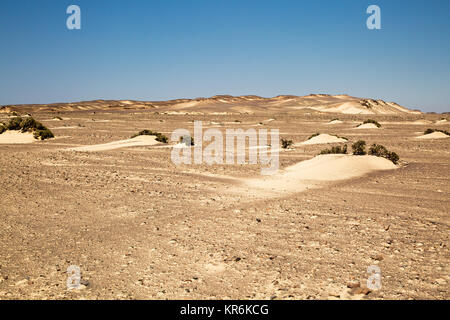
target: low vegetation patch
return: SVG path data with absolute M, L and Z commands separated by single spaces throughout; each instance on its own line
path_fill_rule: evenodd
M 374 144 L 370 147 L 369 151 L 369 155 L 372 155 L 385 158 L 391 161 L 395 164 L 397 164 L 399 160 L 399 156 L 394 152 L 391 152 L 387 150 L 384 146 L 376 144 Z
M 42 140 L 48 139 L 54 137 L 53 133 L 46 127 L 42 124 L 31 117 L 23 118 L 18 116 L 11 119 L 7 125 L 2 125 L 0 129 L 0 134 L 7 130 L 13 130 L 20 131 L 23 133 L 28 132 L 32 132 L 35 138 Z
M 289 148 L 293 145 L 293 141 L 291 140 L 285 139 L 281 139 L 281 144 L 283 149 L 285 149 Z
M 368 154 L 371 155 L 385 158 L 391 161 L 395 164 L 398 164 L 399 158 L 398 154 L 394 152 L 389 151 L 387 148 L 382 145 L 376 144 L 372 144 L 369 150 Z M 365 150 L 366 142 L 362 140 L 359 140 L 352 145 L 353 153 L 355 155 L 363 155 L 367 154 Z
M 327 154 L 347 154 L 347 145 L 343 145 L 345 146 L 334 146 L 329 149 L 325 149 L 320 152 L 320 155 Z
M 424 133 L 425 134 L 430 134 L 434 132 L 439 132 L 443 133 L 447 135 L 450 135 L 450 132 L 449 132 L 445 130 L 435 129 L 429 129 L 431 128 L 427 129 Z
M 366 155 L 365 146 L 366 146 L 366 142 L 362 140 L 359 140 L 352 145 L 353 155 Z
M 375 124 L 379 129 L 381 126 L 382 125 L 375 120 L 371 119 L 368 119 L 364 121 L 363 124 L 371 124 L 369 123 Z
M 134 135 L 130 138 L 134 138 L 138 136 L 145 135 L 156 136 L 156 141 L 164 143 L 168 143 L 168 138 L 164 135 L 158 132 L 145 129 Z

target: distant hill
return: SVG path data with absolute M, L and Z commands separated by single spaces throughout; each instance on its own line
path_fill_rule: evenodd
M 86 101 L 73 103 L 67 103 L 15 105 L 11 105 L 0 107 L 0 112 L 10 112 L 17 111 L 21 112 L 52 111 L 110 110 L 127 110 L 152 109 L 159 112 L 178 113 L 242 113 L 275 112 L 289 112 L 302 109 L 311 111 L 348 114 L 421 114 L 420 111 L 408 109 L 393 102 L 387 102 L 379 100 L 360 98 L 342 95 L 312 94 L 307 96 L 282 95 L 271 98 L 265 98 L 251 95 L 243 96 L 218 95 L 209 98 L 181 99 L 162 101 L 105 100 Z

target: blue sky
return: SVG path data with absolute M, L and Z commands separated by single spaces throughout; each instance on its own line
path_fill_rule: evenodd
M 0 0 L 0 104 L 64 102 L 97 99 L 163 100 L 184 97 L 188 98 L 227 94 L 237 95 L 254 94 L 267 97 L 282 94 L 306 95 L 311 93 L 348 94 L 360 97 L 378 98 L 399 103 L 407 107 L 425 111 L 450 112 L 450 0 L 397 0 L 393 1 L 335 0 L 270 0 L 127 0 Z M 81 10 L 82 30 L 66 29 L 66 8 L 72 4 L 80 5 Z M 368 30 L 366 26 L 366 9 L 371 3 L 381 7 L 381 30 Z

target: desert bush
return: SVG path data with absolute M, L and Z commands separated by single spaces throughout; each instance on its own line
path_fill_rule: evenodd
M 342 146 L 344 147 L 338 146 L 334 146 L 329 149 L 325 149 L 320 152 L 321 155 L 326 154 L 347 154 L 347 145 Z
M 183 143 L 187 145 L 185 146 L 194 146 L 194 139 L 190 136 L 186 135 L 182 137 L 180 137 L 180 143 Z
M 145 129 L 134 135 L 130 138 L 134 138 L 141 135 L 145 135 L 156 136 L 156 141 L 164 143 L 168 143 L 168 138 L 164 135 L 158 132 Z
M 372 155 L 385 158 L 391 161 L 395 164 L 397 164 L 399 160 L 399 156 L 394 152 L 391 152 L 387 150 L 384 146 L 376 144 L 374 144 L 370 147 L 369 151 L 369 155 Z
M 424 133 L 425 134 L 430 134 L 434 132 L 441 132 L 447 135 L 450 135 L 450 132 L 449 132 L 445 130 L 435 129 L 429 129 L 431 128 L 427 129 Z
M 20 125 L 21 127 L 21 131 L 23 132 L 27 132 L 39 130 L 49 130 L 39 122 L 38 122 L 34 119 L 30 117 L 29 118 L 23 119 L 22 120 Z
M 292 146 L 293 145 L 293 141 L 291 140 L 285 139 L 281 139 L 282 148 L 285 149 L 286 149 Z
M 21 117 L 15 117 L 11 119 L 10 119 L 9 123 L 6 125 L 6 129 L 9 130 L 21 130 L 21 124 L 23 120 Z
M 5 126 L 5 130 L 19 130 L 24 133 L 25 132 L 33 132 L 35 138 L 39 138 L 43 140 L 54 137 L 53 133 L 46 127 L 41 123 L 37 121 L 32 117 L 22 118 L 21 116 L 10 119 L 9 123 Z
M 0 134 L 1 134 L 6 131 L 6 127 L 2 124 L 0 124 Z
M 363 124 L 364 124 L 370 123 L 375 124 L 379 129 L 381 126 L 382 125 L 375 120 L 371 119 L 368 119 L 364 121 Z
M 34 134 L 34 138 L 38 139 L 43 140 L 51 138 L 55 137 L 54 136 L 54 135 L 50 130 L 46 128 L 47 129 L 38 130 L 34 131 L 33 136 Z
M 355 155 L 365 155 L 366 153 L 365 149 L 366 143 L 365 141 L 361 140 L 360 140 L 356 142 L 352 145 L 353 153 Z

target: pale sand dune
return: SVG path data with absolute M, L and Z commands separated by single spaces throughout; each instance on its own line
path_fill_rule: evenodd
M 448 120 L 446 119 L 442 119 L 435 122 L 437 124 L 444 124 L 448 122 Z
M 134 138 L 123 140 L 111 142 L 110 143 L 78 147 L 66 149 L 72 151 L 89 151 L 93 152 L 98 151 L 106 151 L 111 150 L 128 147 L 145 146 L 150 146 L 155 145 L 161 143 L 157 141 L 155 136 L 142 135 Z
M 316 187 L 320 182 L 344 180 L 359 177 L 375 171 L 396 169 L 398 167 L 388 160 L 384 158 L 373 156 L 361 156 L 330 154 L 332 155 L 319 155 L 312 159 L 300 162 L 283 170 L 273 175 L 260 178 L 244 179 L 244 185 L 263 191 L 272 191 L 276 193 L 283 192 L 299 192 L 311 188 Z
M 420 125 L 427 124 L 432 124 L 432 121 L 427 120 L 423 120 L 424 119 L 420 120 L 417 120 L 411 123 L 414 124 Z
M 436 131 L 435 132 L 417 137 L 415 138 L 418 139 L 426 140 L 437 139 L 442 139 L 450 137 L 450 136 L 445 134 L 446 133 Z
M 337 124 L 341 124 L 344 122 L 340 120 L 333 120 L 329 122 L 328 121 L 327 125 Z
M 379 129 L 375 124 L 371 123 L 365 123 L 367 124 L 362 124 L 355 128 L 358 129 Z
M 34 138 L 34 137 L 32 133 L 27 132 L 23 133 L 19 131 L 6 131 L 2 134 L 0 134 L 0 144 L 23 144 L 32 143 L 38 140 Z
M 294 144 L 294 146 L 305 145 L 321 144 L 338 143 L 347 142 L 347 140 L 342 138 L 327 134 L 321 134 L 319 135 L 314 137 L 306 141 L 300 143 Z

